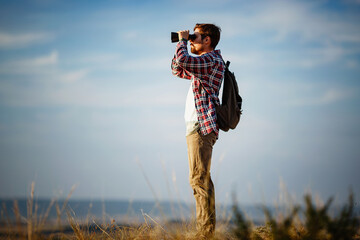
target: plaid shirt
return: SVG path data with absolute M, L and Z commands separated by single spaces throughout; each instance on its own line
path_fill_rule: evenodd
M 202 135 L 206 135 L 214 131 L 217 137 L 218 136 L 219 128 L 216 122 L 216 115 L 215 106 L 220 104 L 218 96 L 220 87 L 224 76 L 225 67 L 219 50 L 215 50 L 196 57 L 190 56 L 187 49 L 187 41 L 179 41 L 176 47 L 175 55 L 172 61 L 171 68 L 173 74 L 181 78 L 192 80 L 192 87 L 194 95 L 195 106 Z

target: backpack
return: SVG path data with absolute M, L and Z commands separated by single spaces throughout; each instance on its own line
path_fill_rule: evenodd
M 229 67 L 230 63 L 228 60 L 225 65 L 224 82 L 223 86 L 223 90 L 222 101 L 220 105 L 216 106 L 217 122 L 220 129 L 226 132 L 230 129 L 235 129 L 240 120 L 242 112 L 242 98 L 239 94 L 238 83 L 237 85 L 236 79 L 234 73 L 230 72 Z

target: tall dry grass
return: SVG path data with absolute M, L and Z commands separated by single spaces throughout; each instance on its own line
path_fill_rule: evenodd
M 2 204 L 1 215 L 5 215 L 6 218 L 1 217 L 1 221 L 6 225 L 0 228 L 0 239 L 26 239 L 31 240 L 46 239 L 50 236 L 44 236 L 44 231 L 54 230 L 54 232 L 60 233 L 63 228 L 62 214 L 66 210 L 68 202 L 70 198 L 76 187 L 75 184 L 71 189 L 61 208 L 54 197 L 50 202 L 44 213 L 39 213 L 39 206 L 35 198 L 35 182 L 32 182 L 30 188 L 30 194 L 27 200 L 26 207 L 27 216 L 22 216 L 19 208 L 18 201 L 14 199 L 12 211 L 15 217 L 15 221 L 11 219 L 8 213 L 5 203 Z M 51 209 L 54 205 L 54 203 L 56 207 L 57 219 L 57 226 L 53 226 L 52 222 L 48 222 L 48 220 Z
M 14 201 L 12 210 L 15 216 L 15 220 L 10 219 L 8 210 L 4 203 L 1 212 L 1 220 L 5 223 L 0 232 L 0 239 L 26 239 L 30 240 L 47 239 L 62 239 L 95 240 L 102 239 L 157 240 L 161 239 L 166 240 L 196 240 L 195 215 L 188 221 L 169 222 L 164 216 L 160 220 L 143 211 L 142 210 L 143 224 L 119 224 L 113 219 L 108 220 L 103 206 L 103 220 L 93 219 L 90 215 L 84 220 L 79 220 L 75 212 L 68 205 L 69 200 L 75 189 L 74 185 L 61 206 L 54 198 L 44 213 L 40 213 L 35 197 L 35 183 L 32 183 L 27 203 L 27 216 L 21 216 L 17 201 Z M 329 210 L 332 203 L 332 198 L 321 205 L 314 203 L 311 194 L 305 194 L 303 208 L 288 197 L 283 198 L 288 204 L 287 211 L 274 212 L 265 206 L 262 207 L 266 223 L 262 226 L 256 226 L 252 220 L 242 212 L 234 197 L 233 202 L 233 209 L 230 214 L 225 211 L 219 215 L 224 219 L 218 222 L 215 234 L 211 239 L 216 240 L 287 240 L 339 240 L 360 239 L 359 220 L 355 213 L 354 194 L 350 191 L 348 203 L 344 204 L 337 215 L 331 215 Z M 58 220 L 52 225 L 47 221 L 50 209 L 55 206 Z M 61 220 L 65 212 L 67 217 L 67 224 Z

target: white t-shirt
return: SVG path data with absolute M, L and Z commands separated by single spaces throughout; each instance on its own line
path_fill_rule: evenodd
M 187 96 L 186 101 L 184 119 L 185 117 L 186 129 L 186 136 L 187 136 L 194 132 L 198 130 L 199 126 L 197 114 L 195 106 L 193 90 L 192 89 L 192 82 L 191 82 Z

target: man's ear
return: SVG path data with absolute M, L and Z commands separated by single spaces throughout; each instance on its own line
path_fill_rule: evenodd
M 204 38 L 206 45 L 207 43 L 210 47 L 211 43 L 211 38 L 208 36 L 206 36 L 205 40 Z

